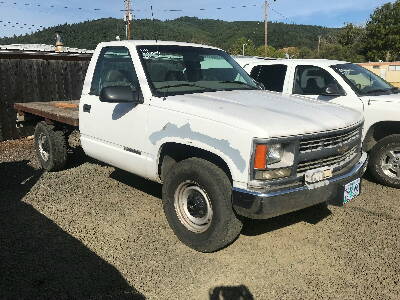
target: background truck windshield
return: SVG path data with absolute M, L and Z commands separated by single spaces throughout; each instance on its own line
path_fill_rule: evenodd
M 159 97 L 192 93 L 196 93 L 222 91 L 260 89 L 255 81 L 226 53 L 220 50 L 196 47 L 176 46 L 141 46 L 137 48 L 150 85 L 154 94 Z
M 389 93 L 393 93 L 397 92 L 397 89 L 372 72 L 358 65 L 352 64 L 342 64 L 336 65 L 331 67 L 344 78 L 357 94 L 361 95 L 376 94 L 382 93 L 384 94 Z

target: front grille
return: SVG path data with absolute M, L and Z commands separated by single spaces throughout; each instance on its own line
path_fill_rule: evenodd
M 323 149 L 336 147 L 342 145 L 348 144 L 356 139 L 360 138 L 360 127 L 349 132 L 345 132 L 339 135 L 335 135 L 335 134 L 327 136 L 323 138 L 311 139 L 304 140 L 300 142 L 300 153 L 304 153 L 313 151 L 317 151 Z
M 306 171 L 320 168 L 325 167 L 334 167 L 332 168 L 338 167 L 344 165 L 354 159 L 357 155 L 359 147 L 357 146 L 341 155 L 330 156 L 325 158 L 309 161 L 299 163 L 297 168 L 297 172 L 300 173 L 305 173 Z
M 351 129 L 338 133 L 334 133 L 320 137 L 306 137 L 300 141 L 300 159 L 297 166 L 297 174 L 301 175 L 310 170 L 326 167 L 332 167 L 335 173 L 346 167 L 350 162 L 354 160 L 361 151 L 361 126 Z M 346 149 L 350 149 L 345 152 L 340 152 Z

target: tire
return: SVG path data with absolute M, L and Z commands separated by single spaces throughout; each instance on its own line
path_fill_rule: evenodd
M 370 173 L 374 178 L 378 182 L 384 185 L 396 188 L 400 188 L 400 135 L 391 135 L 379 141 L 373 148 L 370 153 L 370 159 L 368 169 Z
M 35 131 L 35 144 L 36 152 L 37 156 L 42 168 L 50 172 L 59 171 L 64 169 L 67 161 L 67 152 L 66 137 L 62 131 L 57 131 L 54 126 L 46 124 L 45 122 L 41 122 L 36 125 Z
M 161 167 L 161 178 L 162 182 L 164 182 L 166 177 L 167 176 L 169 172 L 176 163 L 176 160 L 170 156 L 169 155 L 165 155 L 163 159 L 163 161 Z
M 180 241 L 189 247 L 200 252 L 213 252 L 225 247 L 234 241 L 240 233 L 242 228 L 242 223 L 236 216 L 233 210 L 231 198 L 232 192 L 232 186 L 227 176 L 223 170 L 208 161 L 198 158 L 190 158 L 178 163 L 167 174 L 163 187 L 163 204 L 165 214 L 170 226 Z M 190 218 L 195 221 L 193 223 Z

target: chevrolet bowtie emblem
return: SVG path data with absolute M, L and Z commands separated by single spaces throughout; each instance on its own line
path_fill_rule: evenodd
M 343 154 L 347 152 L 350 148 L 349 146 L 343 146 L 339 148 L 338 147 L 337 151 L 339 154 Z

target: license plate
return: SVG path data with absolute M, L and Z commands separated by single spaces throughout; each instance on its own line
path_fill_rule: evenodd
M 359 178 L 345 185 L 344 190 L 344 204 L 348 203 L 349 202 L 358 196 L 359 196 L 360 192 L 361 179 Z
M 333 175 L 333 169 L 331 168 L 319 168 L 321 169 L 316 169 L 307 171 L 305 174 L 305 179 L 306 183 L 311 183 L 309 184 L 320 182 L 327 179 L 331 178 Z

